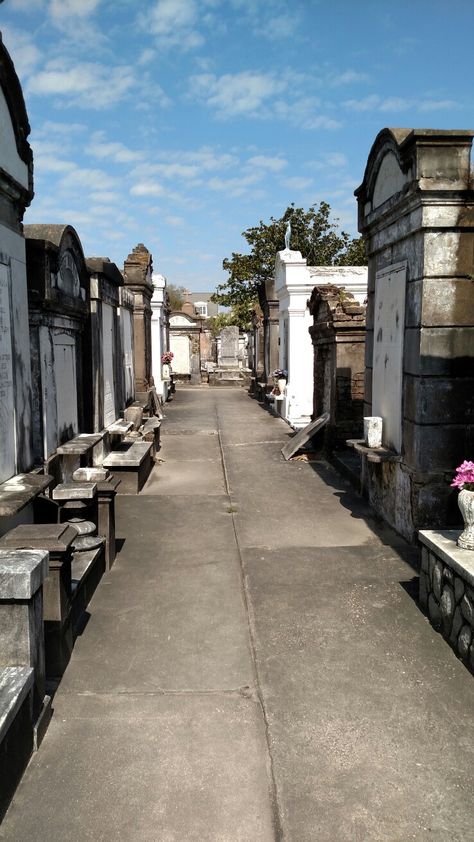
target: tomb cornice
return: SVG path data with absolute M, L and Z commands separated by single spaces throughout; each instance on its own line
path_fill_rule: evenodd
M 18 155 L 28 169 L 28 190 L 24 191 L 25 207 L 29 205 L 33 197 L 33 155 L 31 147 L 27 139 L 30 133 L 30 127 L 21 85 L 10 56 L 1 39 L 0 32 L 0 84 L 10 114 Z

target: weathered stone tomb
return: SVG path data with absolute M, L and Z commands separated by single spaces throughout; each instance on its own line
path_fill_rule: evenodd
M 369 156 L 363 182 L 356 192 L 359 210 L 359 229 L 366 239 L 369 268 L 366 356 L 365 415 L 382 416 L 384 453 L 363 452 L 363 483 L 373 507 L 407 538 L 412 539 L 420 527 L 438 527 L 460 522 L 449 481 L 457 465 L 472 454 L 474 425 L 474 206 L 471 178 L 470 157 L 473 131 L 385 129 L 377 136 Z

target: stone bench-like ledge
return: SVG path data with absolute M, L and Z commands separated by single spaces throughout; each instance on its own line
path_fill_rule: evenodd
M 125 435 L 131 430 L 133 426 L 133 422 L 128 422 L 124 419 L 118 419 L 106 428 L 106 432 L 113 435 Z
M 474 672 L 474 551 L 466 550 L 457 546 L 456 541 L 462 530 L 424 530 L 419 532 L 419 539 L 422 545 L 422 562 L 420 574 L 419 596 L 420 604 L 427 613 L 433 626 L 441 631 L 443 635 L 457 653 Z
M 0 742 L 2 742 L 28 694 L 32 690 L 34 679 L 34 669 L 30 667 L 11 666 L 0 668 Z
M 0 484 L 0 517 L 11 517 L 18 513 L 30 503 L 52 483 L 53 477 L 47 474 L 26 473 L 14 476 Z
M 401 461 L 401 455 L 385 447 L 370 447 L 366 444 L 364 439 L 348 439 L 346 442 L 347 446 L 352 448 L 362 455 L 366 457 L 368 461 L 373 463 L 392 462 L 397 462 Z
M 102 438 L 102 434 L 80 434 L 61 445 L 56 448 L 56 452 L 60 455 L 73 455 L 80 456 L 85 454 L 100 442 Z
M 114 474 L 121 480 L 118 494 L 136 494 L 140 491 L 149 475 L 153 464 L 152 459 L 153 442 L 136 441 L 123 443 L 118 449 L 110 452 L 103 462 L 103 467 L 113 470 Z

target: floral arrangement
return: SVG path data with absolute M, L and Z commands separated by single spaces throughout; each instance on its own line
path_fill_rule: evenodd
M 275 380 L 282 379 L 287 379 L 287 371 L 283 369 L 275 369 L 273 373 L 273 377 Z
M 456 475 L 451 483 L 451 487 L 455 487 L 462 490 L 474 491 L 474 462 L 470 461 L 464 461 L 461 465 L 456 468 Z
M 171 363 L 174 356 L 174 352 L 168 351 L 162 354 L 161 360 L 162 364 L 169 364 Z

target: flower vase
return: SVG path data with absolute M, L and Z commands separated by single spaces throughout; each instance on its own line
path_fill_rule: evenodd
M 287 382 L 285 378 L 281 378 L 277 379 L 277 385 L 279 389 L 282 396 L 284 396 Z
M 162 365 L 162 377 L 163 381 L 170 381 L 171 377 L 171 370 L 170 365 L 166 363 Z
M 474 550 L 474 491 L 464 489 L 459 492 L 458 499 L 458 505 L 462 515 L 465 527 L 457 541 L 457 545 L 463 549 Z

